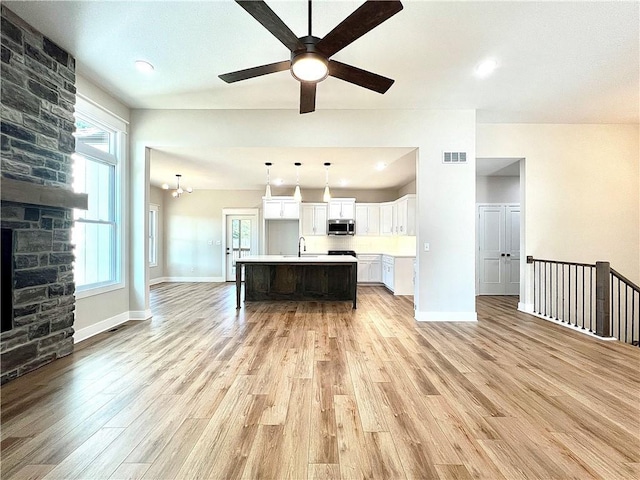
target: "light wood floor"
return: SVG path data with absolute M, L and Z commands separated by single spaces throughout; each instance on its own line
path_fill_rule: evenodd
M 406 478 L 419 479 L 627 479 L 640 477 L 640 349 L 615 342 L 599 341 L 516 311 L 511 297 L 480 297 L 478 324 L 416 324 L 411 298 L 394 297 L 381 287 L 359 288 L 359 310 L 352 311 L 349 303 L 250 303 L 237 312 L 232 284 L 165 284 L 152 288 L 152 321 L 130 323 L 79 344 L 74 354 L 2 386 L 2 479 L 197 479 L 201 478 L 232 479 Z

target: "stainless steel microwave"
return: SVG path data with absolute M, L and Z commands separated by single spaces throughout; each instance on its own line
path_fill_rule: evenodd
M 328 226 L 327 231 L 328 235 L 355 235 L 355 221 L 352 219 L 347 220 L 345 219 L 332 219 L 328 221 Z

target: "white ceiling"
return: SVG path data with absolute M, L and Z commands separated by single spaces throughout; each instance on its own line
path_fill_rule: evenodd
M 441 2 L 404 0 L 404 10 L 336 54 L 332 58 L 397 80 L 384 96 L 330 77 L 318 86 L 316 109 L 475 109 L 480 123 L 639 123 L 639 46 L 640 4 L 636 2 Z M 288 59 L 289 51 L 236 3 L 230 0 L 210 1 L 97 1 L 2 1 L 5 5 L 76 57 L 77 72 L 107 90 L 131 108 L 206 109 L 298 109 L 299 85 L 286 71 L 228 85 L 218 78 L 219 74 Z M 311 162 L 316 156 L 326 158 L 351 154 L 354 172 L 368 168 L 369 152 L 343 151 L 304 153 L 298 150 L 256 153 L 244 151 L 197 151 L 185 147 L 153 153 L 152 176 L 156 184 L 172 180 L 176 167 L 196 165 L 191 173 L 195 176 L 215 167 L 218 178 L 207 179 L 212 186 L 225 179 L 220 167 L 243 164 L 243 185 L 232 185 L 242 189 L 264 181 L 264 162 L 277 153 L 278 163 Z M 315 0 L 313 22 L 313 34 L 322 37 L 363 2 Z M 307 1 L 270 1 L 266 2 L 298 36 L 307 34 Z M 495 57 L 500 65 L 492 77 L 479 79 L 472 74 L 476 65 L 487 57 Z M 392 149 L 380 154 L 399 168 L 409 162 L 400 160 L 408 152 Z M 144 75 L 134 69 L 134 60 L 146 59 L 156 67 L 153 73 Z M 390 181 L 405 181 L 407 171 L 379 185 L 390 186 Z M 369 185 L 378 185 L 372 173 Z

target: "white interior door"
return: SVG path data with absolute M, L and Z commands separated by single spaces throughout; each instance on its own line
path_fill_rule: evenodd
M 505 229 L 505 248 L 506 255 L 504 260 L 505 278 L 505 295 L 519 295 L 520 277 L 520 205 L 505 205 L 505 220 L 506 224 Z
M 520 224 L 520 205 L 478 205 L 478 291 L 479 295 L 515 295 L 519 294 Z
M 479 294 L 484 295 L 497 295 L 504 294 L 502 260 L 501 256 L 504 252 L 505 230 L 504 208 L 500 205 L 488 206 L 481 205 L 478 207 L 479 221 L 478 227 L 479 249 Z
M 255 215 L 227 215 L 226 234 L 226 281 L 235 281 L 236 269 L 236 259 L 257 254 L 258 246 L 258 237 L 257 220 Z

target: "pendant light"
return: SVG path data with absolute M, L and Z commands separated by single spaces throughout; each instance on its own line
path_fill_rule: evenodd
M 264 199 L 271 199 L 272 195 L 271 196 L 270 177 L 270 168 L 273 164 L 270 162 L 266 162 L 265 164 L 267 168 L 267 181 L 265 193 Z
M 297 162 L 294 164 L 296 167 L 296 185 L 293 196 L 295 201 L 300 202 L 302 201 L 301 190 L 300 192 L 299 181 L 299 168 L 301 165 L 301 163 Z
M 324 164 L 326 171 L 326 178 L 324 192 L 323 197 L 323 201 L 328 203 L 331 199 L 331 196 L 329 188 L 329 167 L 331 164 L 327 162 L 328 163 L 324 163 Z

